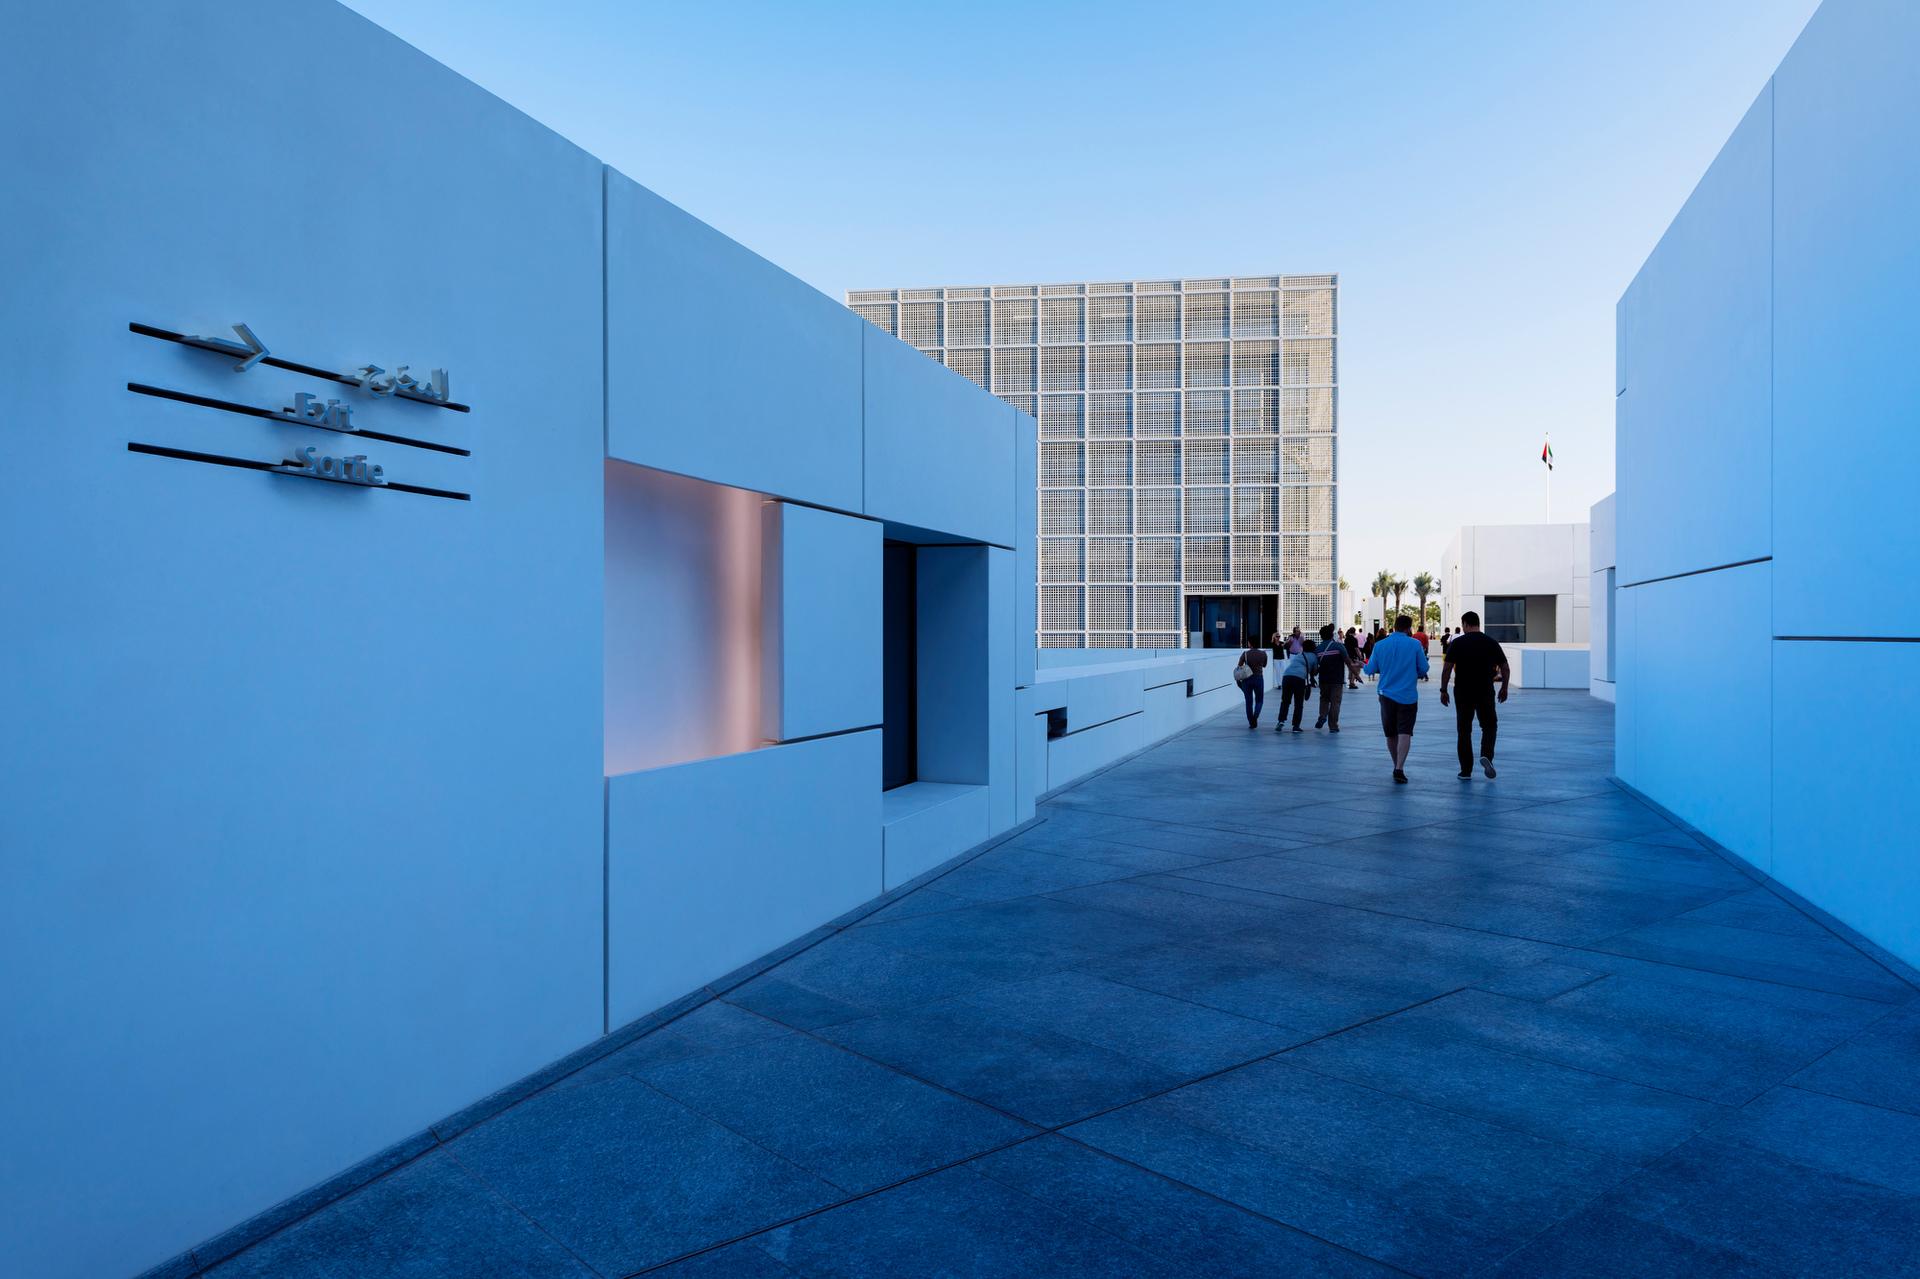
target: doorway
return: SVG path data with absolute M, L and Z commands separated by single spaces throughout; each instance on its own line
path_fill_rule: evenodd
M 1213 648 L 1243 648 L 1253 644 L 1264 644 L 1278 625 L 1278 596 L 1274 594 L 1249 595 L 1198 595 L 1186 597 L 1186 626 L 1190 646 Z
M 918 622 L 916 546 L 888 539 L 883 546 L 883 663 L 882 790 L 894 789 L 914 781 L 917 776 L 917 674 Z

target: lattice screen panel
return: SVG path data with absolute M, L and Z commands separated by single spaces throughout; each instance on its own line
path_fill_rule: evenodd
M 1177 583 L 1181 578 L 1181 545 L 1178 537 L 1143 537 L 1136 542 L 1135 569 L 1137 580 L 1142 582 Z M 1178 587 L 1168 587 L 1176 592 Z
M 1080 586 L 1043 585 L 1039 589 L 1039 625 L 1041 630 L 1077 630 L 1085 627 L 1084 588 Z
M 990 352 L 983 348 L 968 349 L 949 349 L 946 353 L 947 366 L 984 389 L 991 389 L 990 370 Z
M 1129 389 L 1132 383 L 1132 348 L 1124 344 L 1087 347 L 1087 388 L 1095 391 Z
M 1098 296 L 1088 298 L 1088 323 L 1090 340 L 1097 343 L 1112 342 L 1128 342 L 1132 340 L 1132 297 L 1123 294 L 1116 296 Z
M 1162 534 L 1179 533 L 1182 528 L 1182 491 L 1177 488 L 1141 489 L 1135 491 L 1137 514 L 1137 532 L 1141 534 Z
M 1039 576 L 1043 583 L 1080 583 L 1086 579 L 1085 541 L 1080 538 L 1042 537 L 1038 543 Z
M 1041 342 L 1046 343 L 1060 343 L 1079 344 L 1086 342 L 1085 317 L 1085 303 L 1081 298 L 1044 298 L 1041 303 Z
M 947 302 L 945 341 L 950 346 L 986 346 L 990 344 L 989 305 L 986 301 L 951 301 Z
M 1228 394 L 1223 391 L 1190 391 L 1184 393 L 1182 434 L 1189 436 L 1226 434 L 1228 429 Z
M 1036 370 L 1035 349 L 1024 347 L 996 349 L 993 364 L 993 389 L 996 394 L 1032 393 L 1036 388 Z
M 1135 444 L 1134 481 L 1140 485 L 1166 486 L 1180 484 L 1182 480 L 1181 459 L 1181 446 L 1179 441 L 1144 439 Z
M 1040 390 L 1044 392 L 1079 391 L 1085 388 L 1085 350 L 1080 347 L 1042 347 L 1041 352 Z
M 891 302 L 882 304 L 857 304 L 852 307 L 862 317 L 889 334 L 897 334 L 896 308 Z
M 1135 423 L 1137 435 L 1153 437 L 1177 436 L 1180 432 L 1181 410 L 1180 406 L 1181 396 L 1176 392 L 1139 393 L 1135 398 Z
M 1088 623 L 1090 631 L 1105 632 L 1130 632 L 1133 626 L 1132 605 L 1132 587 L 1125 586 L 1093 585 L 1088 587 Z
M 1087 526 L 1089 534 L 1126 535 L 1133 533 L 1132 518 L 1133 490 L 1129 488 L 1087 489 Z
M 1091 582 L 1112 583 L 1130 583 L 1134 578 L 1133 539 L 1126 537 L 1092 537 L 1087 542 L 1087 580 Z
M 1039 432 L 1042 439 L 1080 438 L 1084 434 L 1085 402 L 1083 397 L 1076 395 L 1047 395 L 1040 399 Z
M 1040 484 L 1045 487 L 1082 487 L 1085 483 L 1084 446 L 1077 442 L 1059 442 L 1047 441 L 1040 445 Z
M 1184 491 L 1185 520 L 1184 531 L 1189 534 L 1227 532 L 1230 526 L 1229 515 L 1229 491 L 1226 487 L 1202 488 L 1189 486 Z
M 1124 486 L 1130 489 L 1134 482 L 1131 447 L 1127 441 L 1094 441 L 1087 444 L 1086 483 L 1091 486 Z
M 1044 647 L 1177 647 L 1185 644 L 1185 599 L 1196 594 L 1279 593 L 1283 625 L 1313 629 L 1330 618 L 1337 567 L 1337 277 L 1271 276 L 849 292 L 846 301 L 861 317 L 1039 419 L 1038 642 Z
M 1200 485 L 1225 484 L 1232 478 L 1229 469 L 1229 441 L 1225 438 L 1188 438 L 1183 441 L 1184 482 L 1189 486 Z
M 1115 438 L 1130 436 L 1132 415 L 1131 395 L 1108 393 L 1088 396 L 1088 436 L 1093 437 Z
M 1279 489 L 1272 487 L 1257 487 L 1241 485 L 1233 489 L 1232 529 L 1236 533 L 1270 533 L 1278 527 Z M 1274 575 L 1270 572 L 1263 576 Z

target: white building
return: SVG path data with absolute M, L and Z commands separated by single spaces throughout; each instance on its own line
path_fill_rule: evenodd
M 1459 529 L 1444 551 L 1440 568 L 1442 627 L 1458 626 L 1462 612 L 1477 611 L 1488 634 L 1503 643 L 1539 645 L 1587 645 L 1589 636 L 1589 525 L 1563 524 L 1465 526 Z
M 1038 641 L 1040 648 L 1230 646 L 1296 625 L 1311 631 L 1334 619 L 1337 576 L 1338 280 L 1333 274 L 1247 277 L 865 290 L 846 295 L 852 310 L 1039 420 Z
M 1461 614 L 1471 610 L 1480 616 L 1484 630 L 1507 649 L 1517 683 L 1527 688 L 1589 688 L 1589 653 L 1590 536 L 1588 523 L 1555 524 L 1466 526 L 1459 529 L 1443 553 L 1440 572 L 1442 628 L 1459 626 Z

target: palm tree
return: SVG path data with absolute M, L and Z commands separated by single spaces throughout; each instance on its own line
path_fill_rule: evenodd
M 1382 600 L 1382 618 L 1383 626 L 1388 620 L 1386 613 L 1386 605 L 1387 599 L 1392 590 L 1394 577 L 1391 572 L 1383 570 L 1376 574 L 1371 584 L 1372 595 Z
M 1396 576 L 1391 583 L 1391 589 L 1394 595 L 1394 612 L 1396 616 L 1400 613 L 1402 605 L 1402 597 L 1410 585 L 1408 581 Z
M 1424 629 L 1427 612 L 1427 601 L 1429 597 L 1438 593 L 1439 582 L 1429 573 L 1424 571 L 1415 576 L 1412 580 L 1411 586 L 1416 595 L 1418 603 L 1418 616 L 1421 624 L 1415 629 Z

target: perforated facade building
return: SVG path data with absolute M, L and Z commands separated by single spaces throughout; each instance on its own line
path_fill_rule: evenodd
M 1039 419 L 1039 647 L 1180 647 L 1201 624 L 1200 601 L 1235 604 L 1234 597 L 1265 598 L 1263 624 L 1312 628 L 1333 619 L 1337 566 L 1337 275 L 1317 275 L 852 291 L 846 301 L 855 312 Z

